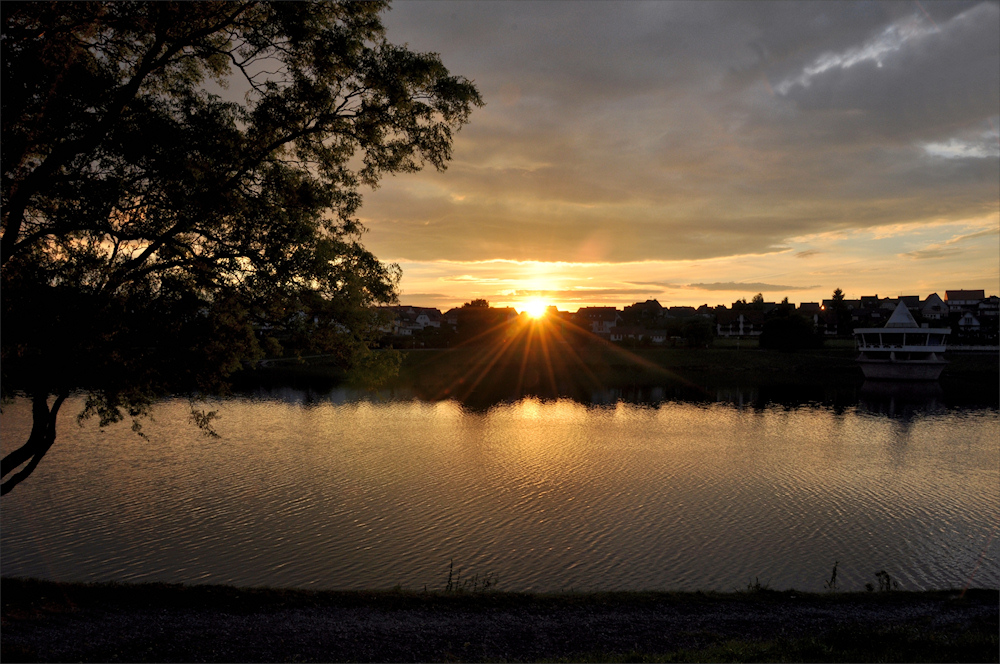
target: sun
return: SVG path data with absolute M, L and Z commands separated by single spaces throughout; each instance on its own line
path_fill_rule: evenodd
M 534 319 L 539 319 L 545 316 L 547 307 L 546 302 L 539 300 L 532 300 L 525 303 L 524 306 L 523 311 L 528 313 L 529 316 Z

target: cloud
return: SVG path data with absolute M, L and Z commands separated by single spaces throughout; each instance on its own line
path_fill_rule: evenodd
M 796 258 L 804 259 L 824 253 L 821 250 L 811 249 L 797 252 L 794 254 Z
M 956 255 L 962 253 L 961 247 L 932 246 L 921 250 L 916 250 L 904 253 L 903 256 L 918 260 L 941 258 Z
M 864 40 L 837 51 L 826 51 L 803 65 L 797 73 L 771 83 L 779 95 L 795 101 L 800 108 L 811 111 L 854 110 L 853 123 L 888 136 L 904 136 L 916 133 L 932 136 L 960 124 L 967 124 L 994 114 L 1000 102 L 1000 32 L 996 28 L 1000 20 L 1000 7 L 992 3 L 982 3 L 939 22 L 933 22 L 914 7 L 909 15 L 899 17 Z
M 639 286 L 650 286 L 665 289 L 685 288 L 683 284 L 664 282 L 654 282 L 632 281 L 628 281 L 629 284 Z
M 997 136 L 988 133 L 978 140 L 965 140 L 953 137 L 946 142 L 938 142 L 926 143 L 922 146 L 928 155 L 952 159 L 965 159 L 970 158 L 983 159 L 1000 157 L 1000 147 L 997 143 Z
M 916 250 L 903 253 L 902 256 L 908 257 L 913 259 L 920 260 L 940 258 L 957 255 L 963 253 L 963 249 L 954 245 L 974 239 L 996 235 L 1000 235 L 1000 228 L 994 227 L 956 236 L 943 242 L 929 245 L 923 249 Z
M 689 288 L 712 291 L 756 291 L 760 292 L 777 291 L 792 291 L 809 290 L 821 287 L 819 285 L 805 286 L 799 286 L 779 285 L 755 282 L 748 283 L 738 282 L 717 282 L 713 283 L 693 283 L 688 285 Z
M 996 208 L 1000 193 L 995 124 L 1000 96 L 1000 10 L 991 3 L 641 3 L 397 3 L 386 18 L 389 39 L 439 53 L 450 70 L 475 80 L 488 102 L 456 136 L 454 158 L 446 172 L 427 171 L 386 179 L 379 190 L 368 194 L 360 214 L 370 230 L 365 243 L 381 258 L 402 262 L 510 260 L 619 263 L 769 256 L 788 249 L 793 238 L 907 224 L 913 228 L 979 217 Z M 897 256 L 906 237 L 886 255 Z M 814 258 L 815 249 L 793 255 Z
M 466 274 L 461 275 L 450 275 L 439 277 L 443 281 L 466 283 L 481 283 L 494 284 L 503 280 L 492 277 L 478 277 Z
M 611 297 L 630 296 L 640 296 L 645 297 L 651 294 L 650 290 L 621 288 L 575 288 L 573 289 L 540 290 L 522 289 L 499 293 L 495 297 L 518 298 L 530 298 L 534 297 L 564 300 L 585 300 L 593 298 L 600 299 Z

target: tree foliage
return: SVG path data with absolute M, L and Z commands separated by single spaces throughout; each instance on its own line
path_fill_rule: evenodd
M 823 345 L 823 336 L 815 330 L 811 321 L 798 314 L 792 312 L 785 315 L 778 315 L 765 321 L 759 340 L 760 348 L 787 351 L 818 348 Z
M 836 288 L 832 294 L 831 308 L 835 316 L 838 335 L 843 336 L 850 334 L 852 331 L 851 313 L 845 301 L 845 296 L 843 292 L 840 288 Z
M 376 186 L 383 174 L 413 172 L 428 164 L 442 170 L 450 158 L 453 135 L 482 101 L 472 82 L 449 74 L 436 54 L 415 53 L 386 41 L 380 19 L 385 3 L 237 2 L 182 3 L 5 3 L 2 9 L 2 188 L 3 390 L 32 396 L 36 424 L 27 444 L 3 460 L 3 477 L 25 463 L 25 468 L 2 485 L 4 493 L 29 473 L 54 439 L 55 413 L 70 390 L 86 390 L 86 413 L 100 416 L 102 424 L 142 415 L 155 397 L 166 392 L 217 391 L 240 364 L 287 345 L 338 353 L 347 364 L 372 366 L 376 362 L 368 350 L 379 326 L 371 306 L 395 301 L 399 269 L 379 261 L 361 244 L 360 188 Z

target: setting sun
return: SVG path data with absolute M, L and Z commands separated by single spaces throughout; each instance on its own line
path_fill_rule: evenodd
M 547 305 L 544 301 L 538 300 L 533 300 L 525 303 L 523 311 L 527 313 L 531 318 L 538 319 L 545 316 Z

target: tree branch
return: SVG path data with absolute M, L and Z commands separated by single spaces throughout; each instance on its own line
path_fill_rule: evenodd
M 0 476 L 5 477 L 22 464 L 29 462 L 25 467 L 0 485 L 0 495 L 5 495 L 15 486 L 28 477 L 35 469 L 54 442 L 56 433 L 56 420 L 59 409 L 68 395 L 65 391 L 59 393 L 50 409 L 48 405 L 48 392 L 38 390 L 33 396 L 32 421 L 32 429 L 27 442 L 21 447 L 5 456 L 0 463 Z

